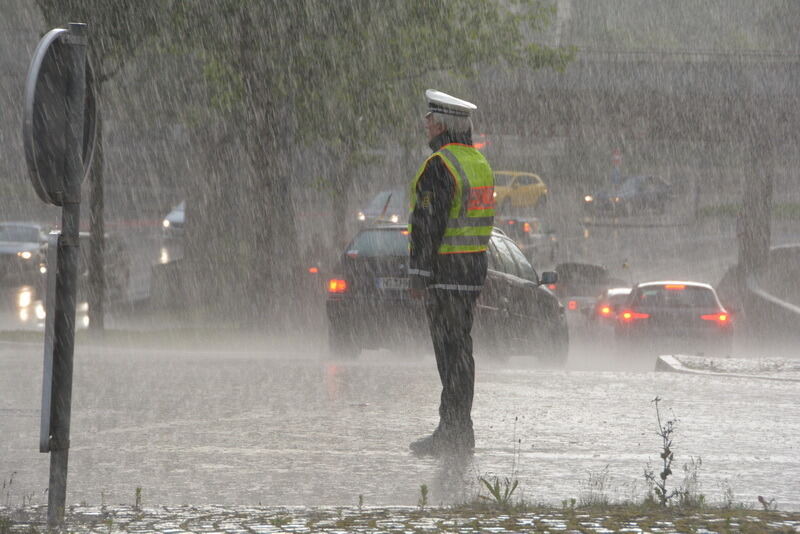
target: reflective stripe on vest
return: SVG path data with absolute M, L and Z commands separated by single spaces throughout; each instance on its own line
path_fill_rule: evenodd
M 453 143 L 446 145 L 432 155 L 423 163 L 411 185 L 410 200 L 410 207 L 413 212 L 416 201 L 418 182 L 431 158 L 439 156 L 454 179 L 455 189 L 442 242 L 438 250 L 438 254 L 468 253 L 485 251 L 492 231 L 494 216 L 494 184 L 492 171 L 482 154 L 470 146 Z M 411 223 L 408 231 L 412 230 Z

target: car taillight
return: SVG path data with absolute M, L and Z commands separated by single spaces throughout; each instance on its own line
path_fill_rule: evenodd
M 663 287 L 668 290 L 683 290 L 685 289 L 685 285 L 683 284 L 667 284 Z
M 330 279 L 328 283 L 328 293 L 345 293 L 348 288 L 347 282 L 345 280 L 337 279 Z
M 598 313 L 602 316 L 610 316 L 612 309 L 608 306 L 603 306 L 599 308 Z
M 512 219 L 508 220 L 507 223 L 508 225 L 512 225 L 516 224 L 516 220 Z
M 714 321 L 721 325 L 725 325 L 730 324 L 731 320 L 730 314 L 725 313 L 717 313 L 713 314 L 709 314 L 701 315 L 700 318 L 707 321 Z
M 309 273 L 313 274 L 317 274 L 319 271 L 320 270 L 316 267 L 310 267 L 308 270 Z
M 557 284 L 549 284 L 548 283 L 547 288 L 553 291 L 556 290 L 557 286 Z
M 573 300 L 569 300 L 567 306 L 568 309 L 571 310 L 575 310 L 578 308 L 578 304 L 577 301 Z
M 523 225 L 523 232 L 526 233 L 530 233 L 532 232 L 532 228 L 529 222 L 525 222 Z
M 632 322 L 636 320 L 645 319 L 649 318 L 651 316 L 646 313 L 642 313 L 629 310 L 624 310 L 619 316 L 623 322 Z

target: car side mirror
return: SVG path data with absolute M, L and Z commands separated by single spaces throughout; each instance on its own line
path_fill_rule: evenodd
M 540 281 L 540 285 L 545 285 L 556 284 L 558 280 L 558 276 L 557 272 L 551 271 L 546 271 L 541 274 Z

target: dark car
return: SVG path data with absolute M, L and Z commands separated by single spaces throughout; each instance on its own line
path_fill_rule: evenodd
M 590 322 L 599 325 L 603 325 L 614 326 L 617 317 L 617 313 L 627 300 L 631 292 L 631 287 L 613 287 L 605 290 L 601 295 L 597 297 L 594 307 L 590 309 L 587 318 Z
M 606 215 L 631 215 L 646 212 L 664 213 L 667 205 L 675 196 L 674 188 L 660 177 L 647 175 L 643 176 L 631 176 L 624 179 L 618 186 L 605 189 L 593 194 L 585 195 L 583 201 L 584 210 L 589 214 Z
M 361 230 L 343 253 L 337 276 L 329 280 L 327 307 L 330 349 L 335 354 L 354 357 L 364 348 L 430 347 L 430 343 L 423 302 L 409 298 L 408 290 L 408 232 L 404 225 L 388 225 Z M 567 356 L 569 337 L 563 309 L 558 300 L 543 284 L 556 282 L 556 273 L 543 273 L 541 280 L 531 265 L 516 245 L 496 228 L 489 243 L 489 268 L 484 288 L 477 302 L 473 335 L 476 345 L 491 356 L 503 359 L 512 354 L 536 355 L 549 362 L 563 365 Z
M 402 187 L 393 189 L 381 191 L 375 195 L 365 207 L 357 213 L 357 221 L 365 227 L 371 226 L 377 223 L 399 223 L 407 220 L 409 209 L 406 190 Z
M 597 297 L 609 287 L 625 285 L 619 280 L 611 277 L 607 268 L 602 265 L 578 262 L 565 262 L 556 266 L 555 270 L 558 274 L 558 283 L 552 288 L 557 296 L 565 306 L 568 312 L 586 313 L 594 307 Z
M 730 355 L 734 330 L 731 314 L 724 308 L 712 286 L 703 283 L 684 281 L 656 281 L 636 284 L 618 314 L 615 329 L 615 337 L 620 348 L 637 350 L 644 353 L 659 354 L 680 352 L 693 354 L 698 353 L 708 353 Z
M 38 281 L 40 275 L 39 268 L 45 257 L 47 245 L 47 237 L 48 229 L 44 226 L 36 223 L 22 222 L 2 222 L 0 226 L 0 283 L 4 286 L 23 284 L 32 284 Z

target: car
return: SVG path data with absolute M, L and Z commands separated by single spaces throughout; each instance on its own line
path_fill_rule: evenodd
M 709 354 L 730 355 L 733 341 L 734 329 L 732 315 L 722 305 L 713 287 L 709 284 L 690 281 L 651 281 L 636 284 L 617 315 L 615 326 L 615 339 L 619 348 L 638 352 L 659 354 L 680 352 L 694 354 L 698 353 Z
M 379 348 L 430 347 L 430 340 L 423 302 L 409 298 L 408 289 L 408 230 L 403 225 L 384 225 L 363 229 L 353 238 L 342 255 L 336 276 L 329 279 L 326 307 L 330 352 L 339 356 L 356 357 L 363 348 Z M 494 229 L 489 242 L 488 255 L 489 266 L 484 288 L 477 302 L 473 335 L 476 344 L 483 352 L 502 360 L 513 354 L 536 355 L 550 364 L 563 365 L 567 358 L 569 335 L 563 307 L 546 285 L 557 281 L 556 273 L 546 272 L 540 277 L 514 242 L 498 229 Z
M 357 213 L 357 220 L 360 225 L 365 227 L 373 225 L 377 223 L 398 223 L 407 220 L 408 216 L 409 207 L 407 199 L 407 193 L 405 188 L 393 188 L 395 189 L 384 190 L 377 193 L 364 208 Z
M 593 308 L 589 309 L 587 315 L 587 320 L 596 325 L 605 325 L 613 327 L 616 321 L 617 313 L 624 304 L 631 292 L 631 287 L 612 287 L 604 290 L 602 294 L 598 296 Z
M 165 239 L 177 239 L 183 237 L 184 231 L 186 202 L 185 199 L 173 207 L 170 212 L 166 215 L 162 221 L 162 234 Z
M 114 233 L 109 233 L 105 235 L 104 252 L 105 288 L 107 300 L 112 302 L 122 300 L 126 297 L 128 289 L 130 276 L 130 256 L 121 236 Z M 90 247 L 90 232 L 80 232 L 80 255 L 78 277 L 78 286 L 79 298 L 86 293 L 89 283 Z
M 114 233 L 106 233 L 104 247 L 104 263 L 106 299 L 112 302 L 126 298 L 130 276 L 130 256 L 121 236 Z M 77 298 L 85 300 L 89 286 L 90 254 L 90 232 L 80 231 L 79 236 L 80 249 L 77 279 Z M 42 277 L 38 287 L 42 288 L 46 287 L 46 279 L 48 268 L 45 255 L 38 266 L 38 270 Z
M 530 216 L 521 217 L 509 216 L 497 216 L 494 223 L 515 242 L 532 264 L 534 260 L 547 262 L 550 264 L 554 263 L 556 254 L 558 250 L 558 240 L 554 230 L 544 228 L 539 218 Z
M 620 184 L 594 193 L 585 195 L 583 199 L 583 207 L 586 213 L 597 215 L 631 215 L 649 212 L 664 213 L 667 204 L 675 198 L 674 188 L 660 177 L 647 175 L 626 177 Z
M 534 173 L 511 171 L 494 171 L 494 197 L 498 213 L 502 215 L 510 215 L 522 208 L 542 207 L 546 204 L 548 189 L 540 177 Z
M 624 285 L 620 280 L 612 278 L 607 268 L 602 265 L 578 262 L 566 262 L 556 265 L 555 270 L 558 274 L 558 283 L 551 288 L 571 314 L 587 314 L 588 310 L 593 309 L 598 295 L 604 292 L 608 287 Z
M 1 222 L 0 227 L 0 283 L 4 286 L 23 284 L 33 284 L 37 282 L 40 274 L 39 267 L 45 258 L 49 228 L 42 224 L 31 222 Z

